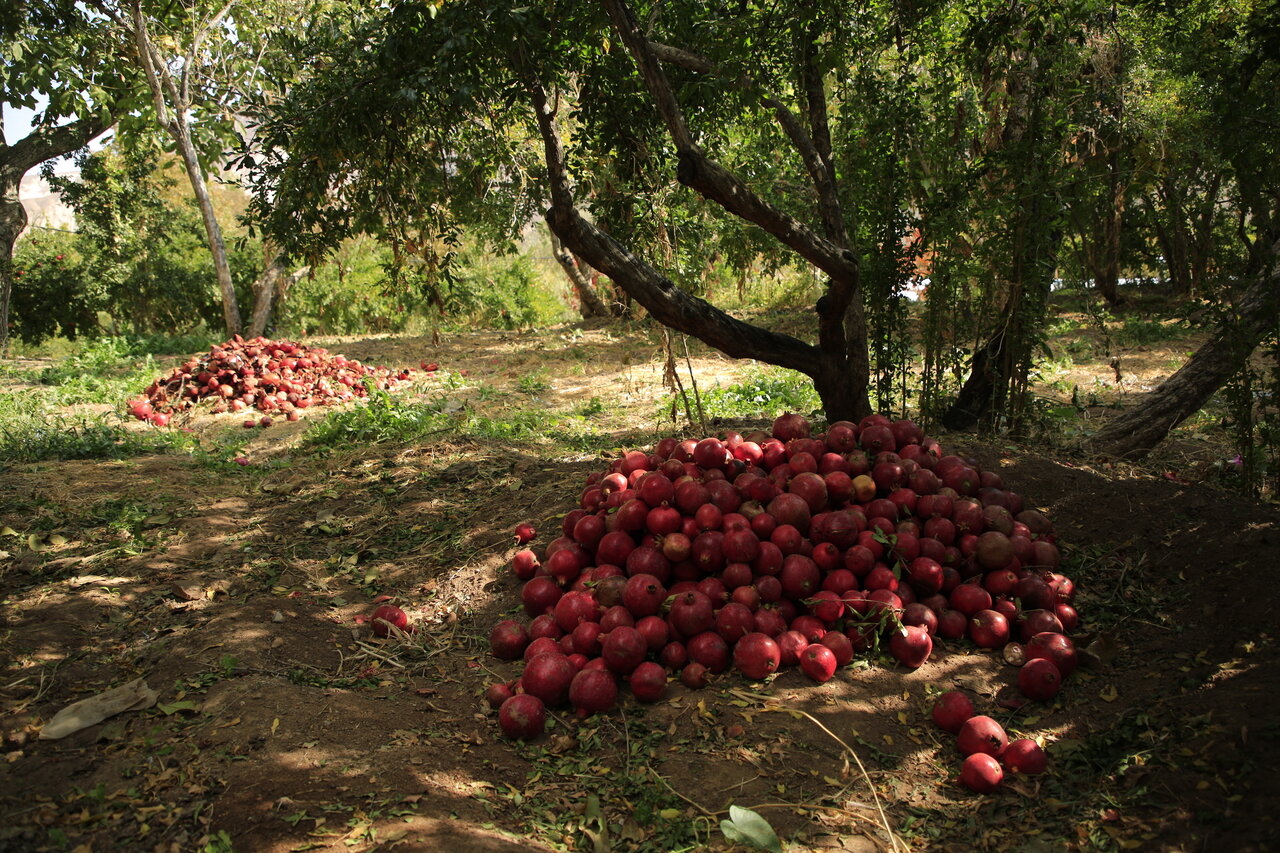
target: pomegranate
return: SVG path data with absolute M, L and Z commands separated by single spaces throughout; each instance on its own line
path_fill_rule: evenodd
M 843 667 L 851 662 L 854 654 L 854 649 L 852 643 L 847 635 L 837 630 L 833 630 L 826 633 L 818 642 L 830 649 L 835 656 L 837 667 Z
M 491 651 L 494 656 L 503 660 L 514 660 L 521 657 L 530 640 L 528 632 L 524 625 L 515 620 L 508 619 L 498 622 L 491 630 L 489 636 Z
M 667 592 L 661 581 L 652 575 L 636 574 L 629 579 L 623 592 L 623 605 L 636 617 L 640 617 L 657 614 L 660 610 L 667 597 Z
M 700 689 L 706 686 L 708 682 L 708 668 L 702 664 L 695 661 L 687 664 L 681 671 L 681 683 L 685 686 L 691 689 Z
M 667 680 L 666 670 L 659 664 L 649 660 L 638 665 L 632 672 L 629 678 L 629 685 L 634 696 L 641 702 L 651 703 L 659 701 L 665 692 Z
M 375 636 L 386 637 L 392 634 L 392 628 L 402 631 L 408 631 L 409 627 L 408 615 L 398 607 L 388 604 L 383 604 L 376 608 L 370 618 Z
M 1033 636 L 1025 644 L 1026 659 L 1029 661 L 1038 658 L 1046 658 L 1052 660 L 1057 666 L 1063 678 L 1068 677 L 1076 668 L 1078 660 L 1074 644 L 1070 639 L 1061 633 L 1043 632 Z
M 914 669 L 922 665 L 928 658 L 932 650 L 932 640 L 925 628 L 917 626 L 906 626 L 891 633 L 889 645 L 892 656 L 905 666 Z
M 754 612 L 745 605 L 735 602 L 731 602 L 723 606 L 714 616 L 715 631 L 729 644 L 735 643 L 744 636 L 755 631 L 755 619 Z M 751 589 L 749 586 L 741 589 Z
M 515 540 L 519 544 L 525 544 L 533 540 L 536 536 L 536 530 L 533 525 L 527 522 L 522 522 L 516 526 L 514 533 Z
M 1010 742 L 1001 757 L 1004 764 L 1010 771 L 1024 774 L 1033 775 L 1043 773 L 1047 765 L 1047 757 L 1043 750 L 1035 741 L 1024 738 Z
M 833 651 L 824 644 L 818 643 L 809 645 L 799 654 L 800 667 L 808 677 L 817 682 L 824 683 L 833 677 L 838 665 L 837 659 Z
M 1060 687 L 1062 677 L 1057 665 L 1053 660 L 1046 658 L 1033 658 L 1027 660 L 1019 672 L 1018 685 L 1023 694 L 1036 701 L 1048 701 L 1056 695 Z
M 960 781 L 971 790 L 978 793 L 992 793 L 998 788 L 1003 778 L 1003 771 L 998 761 L 992 756 L 982 753 L 975 753 L 968 756 L 963 763 L 960 776 Z
M 1009 624 L 1005 616 L 994 610 L 980 610 L 970 618 L 968 633 L 973 642 L 981 648 L 994 649 L 1002 647 L 1010 640 L 1010 631 Z
M 691 638 L 685 643 L 689 659 L 700 664 L 713 673 L 723 672 L 728 667 L 730 658 L 730 650 L 728 645 L 721 636 L 713 631 L 706 631 Z
M 799 665 L 799 654 L 810 644 L 810 640 L 798 631 L 788 630 L 777 635 L 775 639 L 780 651 L 780 666 L 785 667 Z
M 515 695 L 512 684 L 508 683 L 499 682 L 491 685 L 486 689 L 485 696 L 485 701 L 492 710 L 498 710 L 505 701 Z
M 755 632 L 748 634 L 738 641 L 733 650 L 734 665 L 747 677 L 754 680 L 761 680 L 777 671 L 781 661 L 781 652 L 776 642 L 764 633 Z
M 577 715 L 584 718 L 596 713 L 604 713 L 612 709 L 616 703 L 618 688 L 614 675 L 607 670 L 587 667 L 574 676 L 568 690 L 568 698 Z
M 963 725 L 974 715 L 974 707 L 972 702 L 966 694 L 960 691 L 950 691 L 939 696 L 932 710 L 932 718 L 937 725 L 944 730 L 953 733 L 958 733 Z
M 536 656 L 527 662 L 521 681 L 525 693 L 538 697 L 548 706 L 559 707 L 567 701 L 570 682 L 574 678 L 576 671 L 573 665 L 564 654 L 547 653 Z
M 698 591 L 691 591 L 675 597 L 672 602 L 669 617 L 670 623 L 681 636 L 690 637 L 711 629 L 715 623 L 716 617 L 713 611 L 712 602 L 708 596 Z
M 523 585 L 521 594 L 524 610 L 531 616 L 535 617 L 552 609 L 562 596 L 563 592 L 553 579 L 545 576 L 533 577 Z
M 962 753 L 966 755 L 981 753 L 997 758 L 1002 754 L 1008 744 L 1008 738 L 1002 726 L 989 716 L 974 716 L 965 721 L 958 732 L 957 744 Z
M 664 645 L 658 656 L 660 664 L 672 670 L 681 670 L 688 662 L 688 657 L 685 645 L 677 640 Z
M 611 631 L 603 639 L 601 645 L 601 656 L 610 670 L 622 675 L 628 675 L 645 659 L 649 650 L 645 637 L 635 628 L 621 626 Z
M 545 729 L 546 713 L 544 703 L 535 696 L 526 693 L 513 696 L 503 702 L 499 710 L 499 724 L 504 734 L 509 738 L 526 740 L 534 738 L 541 734 Z

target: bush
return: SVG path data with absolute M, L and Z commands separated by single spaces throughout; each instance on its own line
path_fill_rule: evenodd
M 10 309 L 13 336 L 28 344 L 35 345 L 48 338 L 59 336 L 74 340 L 81 336 L 92 336 L 99 331 L 98 314 L 108 303 L 108 295 L 103 282 L 90 274 L 91 265 L 84 250 L 86 241 L 81 235 L 36 228 L 16 246 Z

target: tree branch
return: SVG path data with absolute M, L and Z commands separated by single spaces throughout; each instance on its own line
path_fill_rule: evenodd
M 165 99 L 162 78 L 168 79 L 169 75 L 155 54 L 143 17 L 140 0 L 132 0 L 133 32 L 135 43 L 153 99 L 158 124 L 177 135 L 180 122 L 171 117 Z M 172 83 L 170 79 L 168 88 L 172 89 Z M 178 100 L 175 96 L 175 109 Z M 177 95 L 176 90 L 170 94 Z
M 679 158 L 677 179 L 706 198 L 719 204 L 729 212 L 757 225 L 791 248 L 836 281 L 857 281 L 858 269 L 856 255 L 824 238 L 805 225 L 760 197 L 735 175 L 707 157 L 693 141 L 670 85 L 648 40 L 642 33 L 622 0 L 602 0 L 620 36 L 632 55 L 660 114 L 666 123 L 676 145 Z
M 114 121 L 111 117 L 86 116 L 68 124 L 55 127 L 36 127 L 32 132 L 9 148 L 0 159 L 0 168 L 14 171 L 20 176 L 32 168 L 52 158 L 64 155 L 80 148 L 111 126 Z
M 600 272 L 608 276 L 647 309 L 654 318 L 665 325 L 694 336 L 732 357 L 753 358 L 813 375 L 819 370 L 819 349 L 788 335 L 777 333 L 738 320 L 705 301 L 687 293 L 581 216 L 576 208 L 565 163 L 564 151 L 548 96 L 517 48 L 513 62 L 532 101 L 544 149 L 552 205 L 546 216 L 547 222 L 567 247 Z
M 189 103 L 190 97 L 190 82 L 191 70 L 195 65 L 195 59 L 205 38 L 214 27 L 218 26 L 221 21 L 234 7 L 236 0 L 230 0 L 203 26 L 197 29 L 193 34 L 191 48 L 184 62 L 182 74 L 181 93 L 182 103 Z

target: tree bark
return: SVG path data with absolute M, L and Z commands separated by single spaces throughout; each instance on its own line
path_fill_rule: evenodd
M 109 117 L 86 117 L 58 127 L 39 127 L 10 147 L 3 142 L 3 122 L 0 118 L 0 355 L 7 357 L 9 344 L 9 317 L 13 280 L 13 253 L 17 241 L 29 221 L 20 200 L 20 186 L 22 178 L 29 170 L 46 161 L 76 151 L 111 126 L 113 120 Z
M 550 235 L 553 256 L 563 269 L 579 299 L 581 313 L 584 319 L 609 317 L 609 313 L 592 286 L 590 280 L 583 272 L 572 252 L 564 246 L 554 230 L 550 230 Z
M 1088 442 L 1090 449 L 1097 453 L 1113 457 L 1138 458 L 1147 454 L 1163 441 L 1171 430 L 1195 412 L 1242 367 L 1258 344 L 1269 331 L 1276 331 L 1279 323 L 1277 302 L 1280 297 L 1280 274 L 1273 268 L 1269 273 L 1261 276 L 1250 286 L 1235 306 L 1235 316 L 1222 324 L 1212 339 L 1198 349 L 1180 369 L 1131 409 L 1110 419 Z M 1273 248 L 1280 252 L 1280 244 Z
M 254 305 L 247 334 L 248 338 L 255 338 L 263 335 L 270 320 L 278 284 L 286 268 L 286 260 L 283 253 L 276 253 L 274 257 L 255 281 L 252 288 L 254 295 Z
M 188 102 L 177 89 L 151 42 L 141 8 L 140 0 L 132 0 L 133 32 L 138 52 L 152 95 L 158 122 L 173 138 L 177 144 L 204 224 L 224 309 L 224 320 L 228 337 L 241 332 L 242 323 L 223 236 L 191 136 L 187 120 Z M 166 101 L 166 93 L 172 102 L 172 116 Z

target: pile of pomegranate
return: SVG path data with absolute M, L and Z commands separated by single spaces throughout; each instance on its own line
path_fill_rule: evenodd
M 261 411 L 262 417 L 245 420 L 245 427 L 271 426 L 273 413 L 280 413 L 292 422 L 299 419 L 301 410 L 310 406 L 342 403 L 367 394 L 366 378 L 378 389 L 390 389 L 410 379 L 409 368 L 394 372 L 383 367 L 371 367 L 318 347 L 309 347 L 295 342 L 258 337 L 247 341 L 237 334 L 230 341 L 211 347 L 208 355 L 193 358 L 172 370 L 167 377 L 159 377 L 138 397 L 127 402 L 130 413 L 159 427 L 167 426 L 172 415 L 211 399 L 213 413 Z
M 1027 697 L 1047 702 L 1076 665 L 1075 651 L 1067 634 L 1078 625 L 1072 580 L 1058 572 L 1060 556 L 1051 522 L 974 460 L 947 454 L 913 422 L 872 415 L 858 423 L 834 422 L 823 436 L 813 436 L 805 418 L 786 413 L 767 432 L 680 441 L 666 437 L 649 453 L 631 450 L 588 478 L 577 508 L 564 517 L 559 535 L 540 554 L 526 547 L 511 560 L 528 620 L 503 619 L 490 632 L 491 653 L 499 659 L 525 662 L 519 679 L 489 686 L 486 697 L 506 735 L 517 739 L 542 733 L 548 708 L 571 707 L 581 717 L 614 708 L 622 681 L 640 702 L 658 702 L 675 672 L 686 687 L 697 688 L 732 667 L 755 682 L 794 665 L 818 683 L 829 680 L 859 652 L 884 648 L 904 667 L 918 668 L 930 657 L 936 639 L 969 641 L 986 650 L 1017 642 L 1024 664 L 1017 684 Z M 516 529 L 517 544 L 536 538 L 531 525 Z M 976 752 L 994 760 L 1002 749 Z

